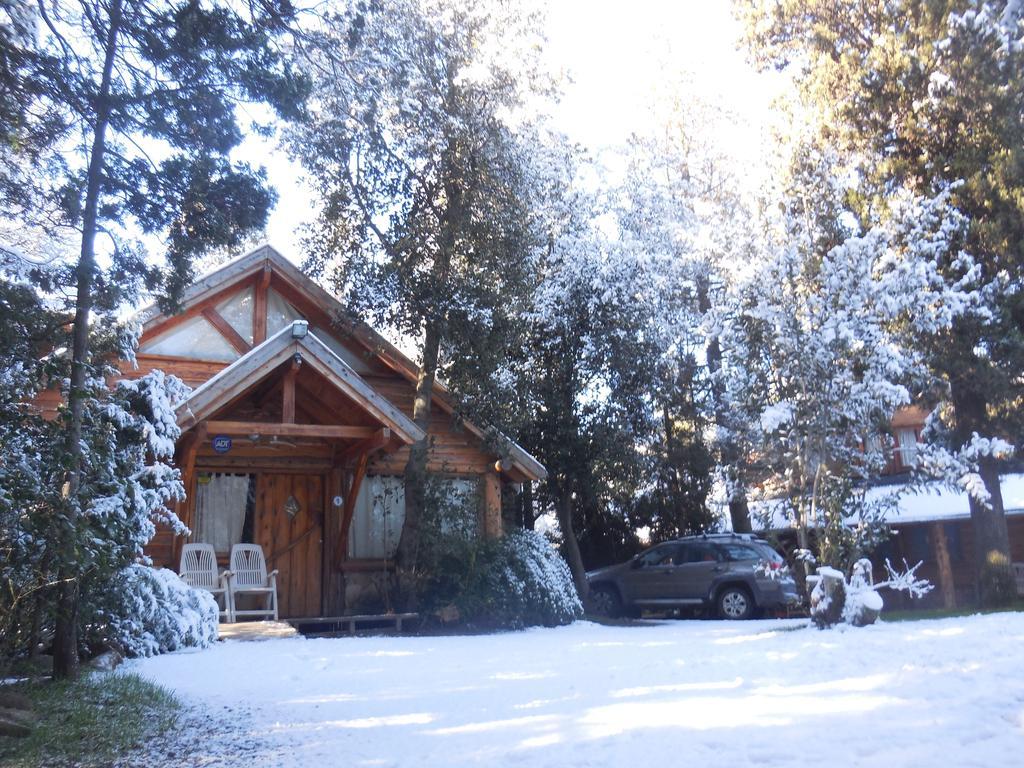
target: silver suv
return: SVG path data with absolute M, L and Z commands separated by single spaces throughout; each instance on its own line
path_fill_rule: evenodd
M 786 609 L 801 604 L 794 581 L 785 571 L 782 557 L 765 541 L 748 534 L 707 534 L 659 544 L 641 553 L 628 562 L 588 572 L 592 606 L 599 614 L 614 617 L 624 614 L 638 615 L 642 608 L 661 609 L 686 607 L 712 609 L 722 618 L 735 620 L 751 618 L 759 612 Z

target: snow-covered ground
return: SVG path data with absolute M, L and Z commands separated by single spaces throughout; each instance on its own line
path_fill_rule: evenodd
M 208 742 L 187 764 L 265 766 L 780 766 L 802 765 L 985 766 L 1018 764 L 1024 749 L 1024 614 L 1002 614 L 821 632 L 800 621 L 745 622 L 679 621 L 627 627 L 608 627 L 582 622 L 568 627 L 484 636 L 302 639 L 222 643 L 207 651 L 172 654 L 131 663 L 130 667 L 211 714 Z

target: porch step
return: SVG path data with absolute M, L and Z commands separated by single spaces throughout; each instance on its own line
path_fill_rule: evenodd
M 297 630 L 290 623 L 283 621 L 271 621 L 267 620 L 229 623 L 220 623 L 219 628 L 219 635 L 221 640 L 254 641 L 293 637 L 299 636 Z
M 357 627 L 362 627 L 370 629 L 385 629 L 392 628 L 398 632 L 402 632 L 404 626 L 419 619 L 418 613 L 396 613 L 394 614 L 375 614 L 301 618 L 288 620 L 292 627 L 305 634 L 332 633 L 346 631 L 351 635 L 355 635 Z

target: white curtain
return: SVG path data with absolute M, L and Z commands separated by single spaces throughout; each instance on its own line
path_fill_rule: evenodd
M 917 441 L 914 429 L 899 429 L 897 434 L 902 464 L 908 467 L 913 466 L 916 461 L 917 447 Z
M 348 547 L 348 557 L 355 559 L 381 559 L 393 557 L 399 542 L 405 515 L 404 478 L 392 476 L 368 475 L 364 478 L 358 495 L 349 532 Z
M 211 544 L 217 552 L 229 552 L 233 545 L 241 542 L 247 504 L 249 485 L 249 475 L 213 474 L 209 476 L 209 482 L 200 483 L 197 488 L 192 541 Z

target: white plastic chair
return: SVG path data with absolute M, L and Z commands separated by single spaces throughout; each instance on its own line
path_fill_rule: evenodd
M 261 616 L 278 620 L 278 604 L 276 586 L 276 577 L 279 572 L 275 569 L 268 574 L 262 548 L 255 544 L 234 544 L 230 556 L 230 568 L 231 576 L 228 583 L 231 596 L 233 616 Z M 238 595 L 262 595 L 266 597 L 266 607 L 262 609 L 237 610 L 237 599 Z
M 230 589 L 231 572 L 218 573 L 216 554 L 213 545 L 202 543 L 188 543 L 183 546 L 180 561 L 179 573 L 182 580 L 191 587 L 206 590 L 212 593 L 216 599 L 223 598 L 224 609 L 220 613 L 221 619 L 230 622 L 234 621 L 233 601 Z

